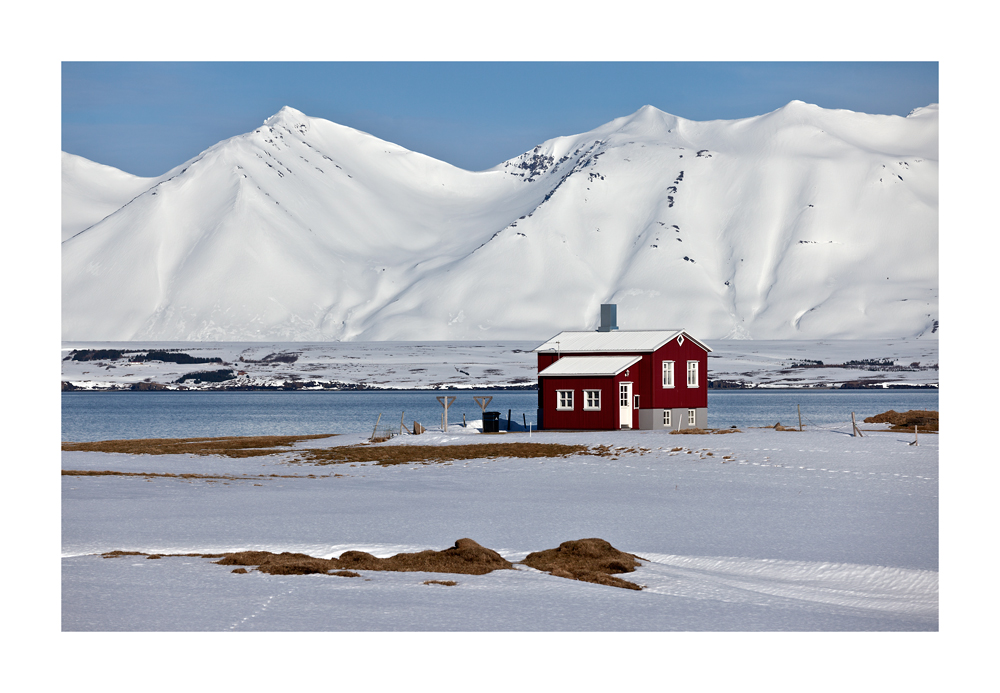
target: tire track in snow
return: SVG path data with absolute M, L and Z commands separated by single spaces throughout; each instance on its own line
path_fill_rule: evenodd
M 859 609 L 874 612 L 888 612 L 919 618 L 938 619 L 938 573 L 934 571 L 853 564 L 725 557 L 699 557 L 653 554 L 643 554 L 650 562 L 643 567 L 640 582 L 652 593 L 696 599 L 769 605 L 782 602 L 812 603 L 824 607 Z

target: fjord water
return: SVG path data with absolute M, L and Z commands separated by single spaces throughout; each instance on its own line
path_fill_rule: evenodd
M 473 395 L 493 396 L 487 411 L 500 411 L 504 430 L 509 409 L 514 423 L 536 425 L 537 392 L 532 390 L 512 391 L 462 391 L 224 392 L 68 392 L 62 394 L 62 440 L 76 442 L 118 439 L 314 434 L 331 433 L 371 433 L 381 413 L 380 429 L 398 427 L 401 413 L 408 428 L 416 421 L 429 429 L 439 429 L 443 410 L 436 397 L 456 397 L 449 410 L 449 424 L 482 419 Z M 709 391 L 709 427 L 717 428 L 784 425 L 797 427 L 799 407 L 805 426 L 824 426 L 849 422 L 853 411 L 858 420 L 889 410 L 938 410 L 938 389 L 844 390 L 755 390 Z

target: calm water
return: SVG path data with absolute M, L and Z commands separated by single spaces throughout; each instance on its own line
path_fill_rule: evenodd
M 442 408 L 435 397 L 446 394 L 456 398 L 449 411 L 450 423 L 462 422 L 463 412 L 470 421 L 482 418 L 473 395 L 486 395 L 494 397 L 486 411 L 500 411 L 505 420 L 509 409 L 514 421 L 535 424 L 536 391 L 388 392 L 334 392 L 120 392 L 90 393 L 70 392 L 62 394 L 62 440 L 85 441 L 116 439 L 372 432 L 378 416 L 382 412 L 381 427 L 398 426 L 402 411 L 408 428 L 415 419 L 429 429 L 439 428 Z M 852 410 L 859 419 L 891 409 L 902 411 L 913 409 L 938 410 L 938 390 L 822 391 L 756 391 L 709 392 L 709 423 L 710 427 L 783 425 L 797 425 L 797 405 L 801 407 L 804 424 L 815 425 L 849 422 Z

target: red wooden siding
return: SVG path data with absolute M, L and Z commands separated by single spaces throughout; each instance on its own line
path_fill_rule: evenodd
M 690 340 L 686 339 L 683 345 L 678 345 L 676 340 L 671 341 L 652 354 L 650 361 L 651 367 L 651 387 L 652 399 L 640 403 L 641 408 L 700 408 L 707 407 L 707 352 Z M 674 388 L 666 388 L 662 387 L 662 362 L 674 360 Z M 698 388 L 687 388 L 687 364 L 690 359 L 698 362 Z
M 610 375 L 598 377 L 546 377 L 540 378 L 541 407 L 543 411 L 543 423 L 545 429 L 569 429 L 573 430 L 617 428 L 618 406 L 618 380 Z M 584 411 L 584 390 L 596 389 L 601 391 L 601 409 L 597 411 Z M 557 411 L 557 390 L 573 390 L 574 394 L 573 411 Z

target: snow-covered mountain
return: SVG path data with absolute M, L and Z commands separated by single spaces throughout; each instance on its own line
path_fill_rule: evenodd
M 62 152 L 62 241 L 86 229 L 117 210 L 156 183 L 161 179 L 134 176 L 115 168 L 90 161 L 82 157 Z
M 905 118 L 826 109 L 794 101 L 770 114 L 733 121 L 691 122 L 648 106 L 584 134 L 555 138 L 485 172 L 465 171 L 350 128 L 284 108 L 253 132 L 225 140 L 159 178 L 141 179 L 64 154 L 63 235 L 88 227 L 63 242 L 63 340 L 421 340 L 542 339 L 561 330 L 595 328 L 601 303 L 617 303 L 621 329 L 683 327 L 702 338 L 810 339 L 936 336 L 938 312 L 938 106 L 921 107 Z

